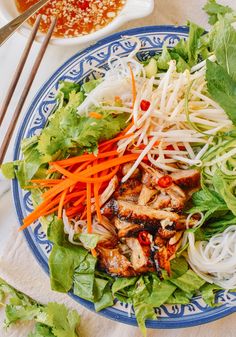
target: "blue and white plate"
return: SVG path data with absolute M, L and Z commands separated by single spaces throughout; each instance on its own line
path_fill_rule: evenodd
M 23 138 L 30 137 L 39 133 L 44 126 L 48 117 L 55 107 L 56 101 L 56 94 L 58 87 L 59 81 L 64 80 L 81 82 L 90 78 L 94 78 L 98 75 L 90 69 L 93 67 L 107 69 L 107 60 L 112 55 L 126 56 L 135 49 L 135 42 L 123 38 L 123 36 L 136 36 L 142 41 L 142 48 L 138 55 L 139 60 L 143 60 L 157 51 L 161 50 L 164 43 L 169 47 L 173 47 L 181 38 L 186 38 L 188 34 L 188 27 L 162 26 L 149 26 L 125 31 L 115 34 L 76 54 L 65 63 L 53 74 L 36 95 L 25 116 L 17 137 L 14 155 L 15 161 L 21 157 L 20 148 L 20 143 Z M 206 305 L 201 297 L 196 297 L 187 305 L 173 305 L 163 306 L 159 309 L 156 309 L 158 320 L 147 320 L 147 327 L 154 328 L 176 328 L 193 326 L 209 322 L 230 314 L 235 311 L 236 306 L 232 306 L 232 302 L 236 301 L 236 294 L 233 293 L 225 295 L 221 291 L 217 297 L 217 301 L 222 304 L 215 308 L 211 308 Z M 33 254 L 44 270 L 48 273 L 48 257 L 52 248 L 52 244 L 48 241 L 40 223 L 36 223 L 24 231 L 25 236 Z M 114 306 L 103 310 L 100 313 L 108 318 L 132 325 L 137 325 L 133 309 L 117 300 Z M 13 195 L 18 218 L 20 223 L 25 216 L 32 211 L 33 208 L 29 192 L 22 191 L 18 185 L 17 181 L 13 181 Z M 70 294 L 75 300 L 91 310 L 94 310 L 93 304 L 74 295 Z

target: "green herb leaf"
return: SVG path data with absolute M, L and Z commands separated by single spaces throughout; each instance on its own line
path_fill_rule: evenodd
M 217 3 L 216 0 L 208 0 L 204 7 L 203 8 L 209 16 L 209 18 L 208 22 L 212 25 L 214 25 L 218 20 L 220 16 L 223 16 L 228 13 L 232 13 L 234 11 L 228 6 L 224 6 L 220 4 Z

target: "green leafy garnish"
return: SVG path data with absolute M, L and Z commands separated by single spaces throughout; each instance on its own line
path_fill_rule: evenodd
M 51 302 L 46 305 L 40 304 L 26 295 L 7 284 L 4 280 L 0 279 L 0 289 L 2 295 L 7 302 L 5 309 L 6 318 L 4 322 L 5 327 L 8 327 L 19 322 L 35 320 L 36 324 L 34 330 L 27 337 L 78 337 L 78 326 L 80 318 L 76 310 L 70 310 L 63 304 Z

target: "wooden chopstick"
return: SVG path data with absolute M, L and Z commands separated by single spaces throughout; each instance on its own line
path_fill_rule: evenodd
M 15 110 L 13 115 L 9 126 L 0 149 L 0 165 L 1 165 L 3 161 L 14 130 L 20 114 L 26 99 L 29 91 L 31 87 L 36 74 L 46 50 L 48 45 L 54 29 L 58 18 L 54 18 L 46 35 L 44 39 L 41 47 L 34 64 L 32 68 L 28 79 L 26 83 Z
M 33 27 L 33 29 L 28 40 L 22 55 L 18 65 L 11 83 L 6 96 L 0 109 L 0 127 L 1 125 L 3 120 L 6 112 L 8 108 L 9 104 L 14 93 L 19 80 L 21 74 L 23 70 L 30 51 L 32 46 L 39 27 L 41 18 L 41 15 L 38 15 L 38 16 Z

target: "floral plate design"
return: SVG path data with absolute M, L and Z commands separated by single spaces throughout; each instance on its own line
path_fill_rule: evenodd
M 188 27 L 163 26 L 148 26 L 124 31 L 110 36 L 100 41 L 94 45 L 78 53 L 71 58 L 58 69 L 43 86 L 36 95 L 25 116 L 17 136 L 14 153 L 14 160 L 21 158 L 20 147 L 20 142 L 24 138 L 39 134 L 56 105 L 56 94 L 60 80 L 82 82 L 95 77 L 98 75 L 91 67 L 107 69 L 107 61 L 111 55 L 117 55 L 123 57 L 127 55 L 135 49 L 136 44 L 134 40 L 123 37 L 131 36 L 135 36 L 140 39 L 142 46 L 141 50 L 137 56 L 139 60 L 143 60 L 161 50 L 164 44 L 168 47 L 172 47 L 182 38 L 186 39 L 188 35 Z M 212 321 L 233 313 L 236 309 L 236 293 L 229 293 L 219 292 L 217 295 L 217 302 L 221 304 L 215 308 L 211 308 L 205 304 L 201 297 L 196 297 L 187 305 L 174 305 L 162 306 L 156 310 L 158 320 L 147 320 L 146 325 L 150 328 L 163 328 L 167 329 L 194 326 Z M 36 221 L 34 225 L 24 230 L 24 234 L 33 254 L 46 273 L 49 273 L 48 262 L 48 257 L 52 248 L 52 243 L 47 240 L 46 235 L 43 231 L 40 222 Z M 134 313 L 132 307 L 116 300 L 114 306 L 103 310 L 99 313 L 108 318 L 124 323 L 132 325 L 137 325 Z M 25 216 L 32 211 L 33 208 L 29 192 L 24 191 L 20 189 L 18 182 L 14 180 L 12 185 L 13 191 L 13 198 L 18 219 L 20 224 Z M 75 300 L 89 309 L 94 311 L 93 304 L 74 295 L 70 291 L 69 295 Z

